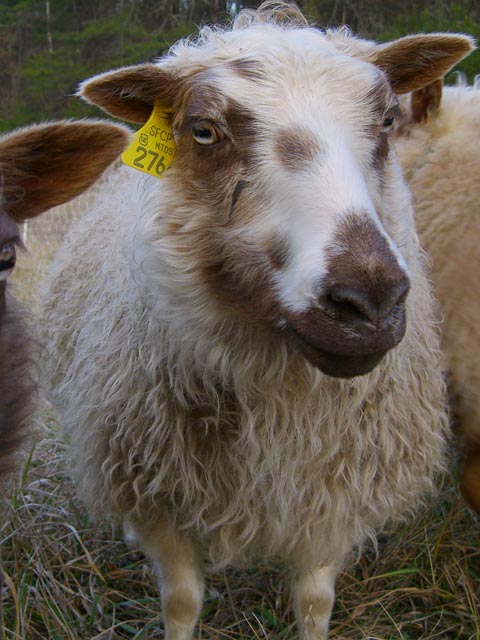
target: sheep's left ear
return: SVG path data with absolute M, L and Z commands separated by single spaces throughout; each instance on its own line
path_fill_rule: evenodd
M 122 68 L 101 74 L 83 82 L 79 87 L 77 95 L 86 101 L 101 108 L 107 113 L 117 118 L 137 123 L 145 123 L 150 116 L 156 102 L 160 102 L 163 107 L 171 108 L 176 95 L 175 82 L 170 73 L 164 70 L 160 66 L 150 63 Z
M 126 128 L 105 122 L 84 120 L 77 122 L 64 121 L 42 125 L 36 125 L 20 129 L 0 138 L 0 192 L 3 209 L 17 222 L 22 222 L 37 215 L 50 208 L 68 201 L 81 193 L 90 186 L 113 161 L 118 157 L 128 144 L 131 134 Z
M 398 95 L 418 90 L 425 86 L 442 77 L 457 63 L 468 55 L 475 47 L 475 40 L 468 36 L 454 34 L 439 33 L 435 34 L 422 34 L 404 37 L 389 43 L 378 45 L 367 55 L 367 60 L 379 67 L 386 73 L 393 89 Z

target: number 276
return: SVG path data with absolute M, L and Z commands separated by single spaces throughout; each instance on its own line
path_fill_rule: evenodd
M 155 172 L 160 175 L 165 171 L 164 160 L 164 156 L 159 157 L 159 153 L 149 150 L 148 151 L 143 147 L 139 146 L 136 150 L 139 155 L 134 160 L 134 165 L 144 170 L 151 171 L 155 165 Z M 152 157 L 146 168 L 142 161 L 149 155 L 153 156 Z

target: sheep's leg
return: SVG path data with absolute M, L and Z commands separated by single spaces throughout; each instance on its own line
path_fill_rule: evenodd
M 294 608 L 298 627 L 300 640 L 326 640 L 328 635 L 328 627 L 335 596 L 335 581 L 338 571 L 338 567 L 335 563 L 324 567 L 318 567 L 306 573 L 298 574 L 292 578 L 291 585 Z
M 127 538 L 136 541 L 153 561 L 159 579 L 166 640 L 192 640 L 194 629 L 202 608 L 204 591 L 204 582 L 197 551 L 191 540 L 174 530 L 165 523 L 159 524 L 146 530 L 129 523 L 125 527 Z

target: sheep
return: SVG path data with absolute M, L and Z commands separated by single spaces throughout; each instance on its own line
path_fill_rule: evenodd
M 480 514 L 480 378 L 478 317 L 480 313 L 480 290 L 478 284 L 478 274 L 480 270 L 480 185 L 478 179 L 480 172 L 480 152 L 478 148 L 480 133 L 480 91 L 478 86 L 469 87 L 461 77 L 456 86 L 443 86 L 440 79 L 406 97 L 403 106 L 404 120 L 398 130 L 396 145 L 403 168 L 413 195 L 414 207 L 420 238 L 432 261 L 434 286 L 441 305 L 443 319 L 442 332 L 449 373 L 453 414 L 457 429 L 465 440 L 466 456 L 461 475 L 461 488 L 469 504 Z
M 81 122 L 62 122 L 26 127 L 0 137 L 0 174 L 1 178 L 0 227 L 0 479 L 15 467 L 16 454 L 27 433 L 34 402 L 36 385 L 32 353 L 32 340 L 29 336 L 22 309 L 7 287 L 7 281 L 15 266 L 17 246 L 21 246 L 18 224 L 38 215 L 50 207 L 66 202 L 86 189 L 120 153 L 127 144 L 129 134 L 125 128 L 107 123 L 85 121 Z
M 80 496 L 94 516 L 122 521 L 127 536 L 147 552 L 158 574 L 166 639 L 191 640 L 202 607 L 205 572 L 228 566 L 249 566 L 261 560 L 278 560 L 290 573 L 294 608 L 302 640 L 326 639 L 337 577 L 346 557 L 384 526 L 410 514 L 434 485 L 434 474 L 442 469 L 445 438 L 448 429 L 433 303 L 414 229 L 410 197 L 389 139 L 399 94 L 427 85 L 472 50 L 469 37 L 441 34 L 413 36 L 382 45 L 360 41 L 344 30 L 324 33 L 307 25 L 299 11 L 281 22 L 276 11 L 262 6 L 257 12 L 243 11 L 230 28 L 204 28 L 197 39 L 180 41 L 160 60 L 101 74 L 81 84 L 79 94 L 117 118 L 145 124 L 132 151 L 141 165 L 142 145 L 160 130 L 149 118 L 156 105 L 170 111 L 176 150 L 170 167 L 158 178 L 126 165 L 108 178 L 94 208 L 86 212 L 55 258 L 42 298 L 43 337 L 50 357 L 45 364 L 52 399 L 70 441 L 71 467 Z

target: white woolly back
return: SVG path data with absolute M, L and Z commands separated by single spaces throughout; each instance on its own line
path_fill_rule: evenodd
M 480 88 L 478 85 L 468 86 L 465 80 L 460 75 L 457 85 L 447 86 L 443 88 L 441 105 L 438 113 L 432 121 L 433 135 L 440 136 L 448 133 L 453 135 L 457 132 L 465 131 L 469 127 L 473 127 L 473 131 L 477 131 L 480 127 Z
M 421 240 L 431 259 L 435 291 L 441 304 L 443 342 L 448 361 L 449 375 L 459 420 L 465 433 L 475 440 L 480 440 L 479 398 L 480 380 L 480 366 L 476 351 L 479 343 L 478 321 L 480 302 L 478 291 L 480 220 L 479 210 L 480 196 L 480 152 L 478 142 L 480 135 L 480 89 L 476 86 L 468 86 L 460 75 L 456 86 L 444 86 L 439 109 L 425 122 L 409 125 L 396 143 L 401 162 L 413 193 L 415 212 Z
M 453 144 L 453 154 L 460 147 L 460 141 L 467 142 L 467 148 L 475 148 L 475 137 L 480 130 L 480 89 L 478 82 L 469 87 L 463 75 L 457 73 L 457 81 L 455 85 L 447 85 L 443 87 L 440 107 L 424 122 L 405 125 L 405 130 L 396 143 L 400 153 L 403 168 L 409 182 L 415 165 L 419 167 L 425 164 L 425 152 L 431 156 L 441 157 L 449 143 Z M 410 96 L 405 96 L 402 100 L 402 105 L 408 117 Z M 447 180 L 454 166 L 445 161 L 445 176 Z

